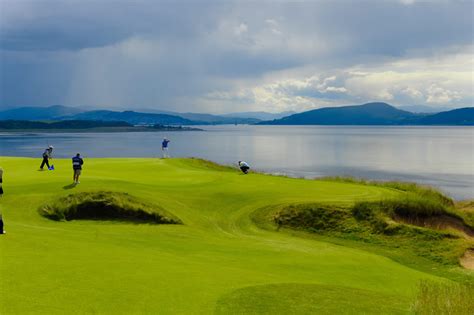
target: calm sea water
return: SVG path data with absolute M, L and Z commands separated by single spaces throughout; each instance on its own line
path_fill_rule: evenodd
M 397 180 L 412 181 L 435 186 L 457 199 L 474 198 L 474 127 L 370 127 L 328 126 L 203 126 L 204 131 L 181 132 L 119 133 L 0 133 L 0 156 L 13 156 L 40 157 L 47 144 L 55 145 L 55 157 L 72 157 L 76 152 L 80 152 L 86 157 L 157 157 L 161 155 L 160 145 L 163 135 L 170 139 L 170 155 L 177 157 L 199 157 L 226 164 L 235 163 L 239 160 L 246 160 L 253 168 L 266 172 L 308 177 L 335 176 L 352 176 L 380 180 Z

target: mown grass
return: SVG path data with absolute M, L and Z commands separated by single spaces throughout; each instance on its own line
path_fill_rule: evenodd
M 145 222 L 159 224 L 176 224 L 181 222 L 177 217 L 165 211 L 162 207 L 148 203 L 133 196 L 127 193 L 106 191 L 96 191 L 92 192 L 84 192 L 73 194 L 58 198 L 39 207 L 39 213 L 47 218 L 60 221 L 63 220 L 68 221 L 78 219 L 101 220 L 119 220 L 137 222 Z
M 405 299 L 395 295 L 385 294 L 375 294 L 369 291 L 342 286 L 295 283 L 261 285 L 242 288 L 222 297 L 217 303 L 216 314 L 222 315 L 235 314 L 341 314 L 341 309 L 351 310 L 343 314 L 406 314 L 410 311 Z M 338 303 L 332 303 L 335 299 Z
M 474 283 L 461 284 L 457 283 L 442 283 L 424 280 L 420 282 L 415 300 L 412 306 L 412 311 L 418 315 L 436 315 L 440 314 L 451 315 L 474 314 Z
M 7 234 L 0 236 L 0 314 L 211 314 L 219 310 L 227 314 L 260 313 L 270 310 L 275 314 L 349 313 L 372 314 L 409 313 L 419 280 L 446 281 L 453 269 L 465 282 L 474 279 L 471 274 L 452 264 L 444 265 L 414 256 L 409 247 L 389 247 L 383 252 L 384 246 L 341 238 L 337 234 L 316 238 L 316 234 L 287 229 L 277 232 L 273 229 L 260 229 L 260 222 L 274 224 L 270 221 L 259 221 L 258 225 L 249 217 L 259 209 L 276 210 L 278 205 L 301 204 L 337 205 L 337 210 L 342 211 L 358 202 L 390 199 L 406 193 L 392 188 L 340 182 L 305 180 L 256 174 L 241 176 L 239 170 L 190 159 L 87 159 L 80 184 L 70 189 L 64 189 L 72 173 L 70 160 L 55 159 L 55 171 L 37 172 L 38 161 L 34 159 L 0 157 L 0 164 L 5 169 L 4 182 L 6 192 L 0 203 Z M 45 219 L 37 211 L 40 206 L 67 196 L 104 190 L 128 194 L 151 206 L 154 211 L 161 208 L 182 220 L 184 224 L 135 224 L 123 221 L 97 220 L 58 221 Z M 377 240 L 381 236 L 394 240 L 392 236 L 373 232 L 369 222 L 360 234 Z M 362 228 L 349 210 L 339 215 L 353 223 L 353 228 Z M 389 259 L 391 252 L 397 252 L 401 260 Z M 413 239 L 406 237 L 407 244 L 413 244 Z

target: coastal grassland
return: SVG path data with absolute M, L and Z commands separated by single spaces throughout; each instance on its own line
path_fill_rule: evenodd
M 423 227 L 412 224 L 416 220 L 396 221 L 379 206 L 394 203 L 395 199 L 389 202 L 359 202 L 351 206 L 338 206 L 323 204 L 299 204 L 285 205 L 268 209 L 263 209 L 258 213 L 253 215 L 256 220 L 264 219 L 274 221 L 274 224 L 267 224 L 268 229 L 278 230 L 287 228 L 312 233 L 318 236 L 332 237 L 333 242 L 347 246 L 354 246 L 368 249 L 371 245 L 374 250 L 394 259 L 417 268 L 417 264 L 421 262 L 421 270 L 426 267 L 422 260 L 426 259 L 438 266 L 442 265 L 449 267 L 458 265 L 460 257 L 470 248 L 474 247 L 474 241 L 461 230 L 455 230 L 437 229 L 429 227 Z M 440 272 L 447 276 L 445 269 Z M 451 275 L 455 278 L 459 274 L 455 273 Z
M 458 206 L 449 198 L 435 190 L 413 184 L 389 182 L 390 183 L 374 183 L 375 186 L 394 188 L 404 192 L 388 198 L 375 201 L 359 201 L 350 205 L 338 206 L 333 204 L 315 203 L 284 204 L 276 207 L 271 206 L 253 215 L 255 223 L 273 221 L 273 226 L 269 224 L 261 226 L 271 229 L 289 228 L 300 231 L 306 231 L 321 236 L 326 236 L 337 238 L 335 242 L 339 244 L 343 241 L 347 241 L 360 248 L 367 248 L 371 246 L 378 252 L 398 261 L 403 262 L 416 268 L 420 257 L 448 267 L 458 265 L 462 256 L 474 247 L 474 230 L 469 213 Z M 337 179 L 336 182 L 356 182 L 350 179 Z M 452 277 L 457 278 L 456 272 Z M 368 185 L 367 181 L 361 184 Z M 445 274 L 444 269 L 441 273 Z
M 424 315 L 437 314 L 471 314 L 474 310 L 474 283 L 459 284 L 459 283 L 442 284 L 428 281 L 420 281 L 417 295 L 414 303 L 412 306 L 412 311 L 416 314 Z
M 0 157 L 0 165 L 5 169 L 4 182 L 5 195 L 0 201 L 7 234 L 0 237 L 0 314 L 60 314 L 79 313 L 122 314 L 151 313 L 170 314 L 255 313 L 306 314 L 317 311 L 321 313 L 371 313 L 403 314 L 412 312 L 420 280 L 447 283 L 473 281 L 474 275 L 451 262 L 439 262 L 415 255 L 403 247 L 398 248 L 399 256 L 413 257 L 416 263 L 410 265 L 410 259 L 395 259 L 381 246 L 361 246 L 366 243 L 330 235 L 319 235 L 285 227 L 276 232 L 274 220 L 268 221 L 263 209 L 270 213 L 285 206 L 300 204 L 323 204 L 346 210 L 361 202 L 378 202 L 403 196 L 408 192 L 399 189 L 354 183 L 297 179 L 256 174 L 243 175 L 237 170 L 196 159 L 130 159 L 120 158 L 86 159 L 80 185 L 72 186 L 71 160 L 54 159 L 55 171 L 37 171 L 39 159 Z M 60 202 L 69 206 L 68 196 L 80 196 L 99 192 L 109 192 L 142 202 L 150 213 L 167 214 L 179 219 L 182 224 L 154 224 L 109 220 L 50 220 L 37 211 L 43 206 Z

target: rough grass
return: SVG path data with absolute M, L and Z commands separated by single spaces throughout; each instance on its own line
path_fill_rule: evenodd
M 427 199 L 433 200 L 445 206 L 453 206 L 454 202 L 451 198 L 445 195 L 438 190 L 428 186 L 421 185 L 416 183 L 396 181 L 374 181 L 356 178 L 348 177 L 324 177 L 317 180 L 320 180 L 351 183 L 363 185 L 368 185 L 372 186 L 383 187 L 414 194 L 426 200 Z
M 472 241 L 461 236 L 454 232 L 415 226 L 394 220 L 399 217 L 408 218 L 427 218 L 450 215 L 454 216 L 440 200 L 410 194 L 391 199 L 376 201 L 367 201 L 357 202 L 352 206 L 336 206 L 328 204 L 302 204 L 286 205 L 275 211 L 273 215 L 273 220 L 278 228 L 287 227 L 309 231 L 315 233 L 370 243 L 387 248 L 402 249 L 414 255 L 418 255 L 440 264 L 459 266 L 459 259 L 467 249 L 474 245 Z M 457 220 L 462 220 L 460 216 L 456 216 Z
M 377 201 L 373 201 L 369 202 L 365 201 L 356 203 L 352 208 L 352 212 L 355 217 L 359 219 L 373 219 L 378 218 L 383 225 L 383 217 L 388 217 L 393 220 L 407 222 L 424 226 L 423 222 L 435 219 L 456 222 L 459 227 L 470 235 L 474 234 L 474 229 L 466 214 L 451 206 L 448 206 L 436 198 L 409 193 L 399 197 Z
M 451 283 L 441 283 L 425 280 L 420 282 L 415 301 L 412 306 L 412 309 L 415 314 L 424 315 L 436 315 L 440 314 L 451 315 L 474 314 L 474 284 L 472 283 L 465 284 Z
M 455 204 L 455 208 L 457 212 L 458 213 L 463 217 L 466 223 L 470 226 L 474 228 L 474 200 L 465 200 L 467 201 L 462 201 Z
M 64 220 L 67 221 L 78 219 L 101 220 L 114 220 L 138 222 L 145 222 L 159 224 L 176 224 L 181 222 L 178 218 L 168 213 L 161 207 L 147 203 L 126 193 L 121 192 L 99 191 L 97 192 L 84 192 L 73 194 L 59 198 L 39 208 L 39 213 L 44 216 L 50 219 L 60 221 Z

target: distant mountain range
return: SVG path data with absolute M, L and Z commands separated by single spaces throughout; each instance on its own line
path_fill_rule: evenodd
M 287 112 L 276 114 L 261 112 L 247 112 L 219 115 L 199 113 L 179 113 L 166 111 L 148 110 L 151 112 L 133 111 L 92 110 L 87 111 L 77 108 L 58 105 L 47 107 L 24 107 L 0 111 L 0 120 L 60 121 L 64 120 L 121 121 L 134 125 L 165 125 L 172 126 L 222 124 L 250 124 L 273 125 L 474 125 L 474 107 L 451 110 L 434 114 L 424 113 L 415 113 L 397 108 L 385 103 L 366 103 L 368 104 L 337 107 L 330 107 L 312 110 L 300 113 Z
M 435 114 L 426 116 L 419 119 L 417 123 L 424 125 L 474 125 L 474 107 L 464 108 L 456 109 Z
M 250 117 L 230 117 L 223 115 L 217 115 L 198 113 L 173 113 L 176 115 L 204 124 L 254 124 L 262 120 Z
M 135 111 L 91 110 L 87 111 L 74 107 L 56 105 L 48 107 L 23 107 L 0 111 L 0 120 L 6 120 L 10 119 L 19 120 L 90 120 L 113 121 L 124 121 L 131 124 L 146 124 L 151 125 L 155 124 L 166 125 L 196 125 L 219 124 L 254 124 L 261 121 L 261 119 L 254 118 L 249 115 L 242 115 L 245 117 L 216 115 L 200 113 L 180 113 L 168 111 L 151 110 Z M 278 118 L 279 116 L 273 117 Z
M 423 105 L 411 105 L 409 106 L 399 106 L 397 107 L 398 109 L 414 113 L 437 113 L 450 110 L 450 108 L 444 107 L 435 107 Z
M 55 106 L 43 107 L 22 107 L 5 110 L 0 112 L 0 120 L 50 120 L 59 119 L 60 117 L 74 115 L 83 112 L 83 110 L 74 107 L 70 107 L 59 105 L 53 105 Z
M 288 111 L 277 113 L 271 113 L 262 111 L 244 112 L 239 112 L 224 114 L 217 115 L 213 114 L 197 113 L 192 113 L 188 112 L 184 113 L 179 112 L 165 111 L 144 108 L 137 111 L 141 111 L 139 112 L 169 114 L 172 115 L 180 116 L 184 118 L 212 123 L 219 123 L 221 122 L 234 124 L 235 123 L 255 123 L 261 121 L 277 119 L 294 114 L 297 112 L 292 111 Z
M 289 111 L 278 113 L 271 113 L 259 111 L 255 112 L 240 112 L 221 115 L 220 116 L 238 118 L 236 117 L 244 118 L 248 118 L 265 121 L 268 120 L 279 119 L 297 113 L 293 111 Z
M 123 111 L 123 112 L 104 110 L 97 110 L 93 111 L 89 111 L 69 116 L 60 117 L 61 120 L 82 120 L 105 121 L 123 121 L 135 125 L 152 125 L 156 124 L 165 125 L 192 125 L 197 124 L 197 122 L 178 116 L 165 114 L 143 113 L 132 111 Z
M 292 115 L 276 120 L 260 122 L 261 125 L 474 125 L 474 107 L 458 109 L 435 114 L 417 114 L 398 109 L 386 103 L 366 103 L 368 104 L 337 107 L 330 107 L 312 110 Z

